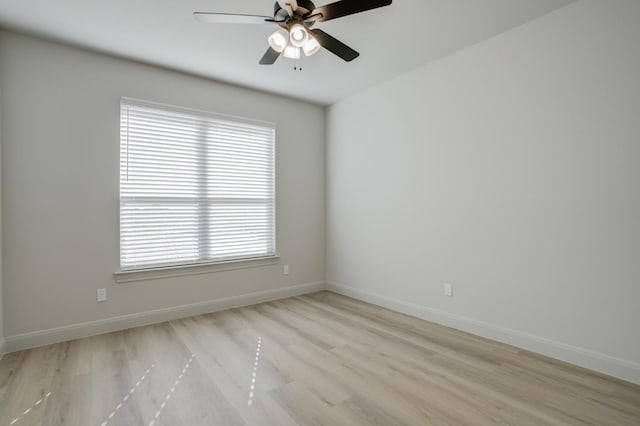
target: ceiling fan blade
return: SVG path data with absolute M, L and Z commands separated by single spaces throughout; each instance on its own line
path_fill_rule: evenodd
M 345 16 L 362 12 L 390 5 L 393 0 L 342 0 L 327 5 L 318 7 L 311 12 L 310 16 L 321 15 L 314 21 L 321 22 L 331 20 Z
M 277 59 L 279 58 L 280 54 L 280 53 L 270 47 L 269 47 L 261 59 L 260 58 L 259 64 L 264 65 L 270 65 L 274 64 Z
M 319 29 L 313 29 L 309 30 L 316 39 L 321 46 L 338 56 L 344 60 L 349 62 L 353 60 L 359 56 L 359 53 L 345 44 L 323 31 Z
M 193 15 L 196 20 L 200 22 L 207 23 L 236 24 L 262 24 L 272 22 L 274 22 L 273 18 L 268 16 L 234 14 L 218 13 L 194 12 Z

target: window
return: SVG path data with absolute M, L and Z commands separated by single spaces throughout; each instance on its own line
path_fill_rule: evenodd
M 182 265 L 193 265 L 223 261 L 275 256 L 274 125 L 191 110 L 126 99 L 121 99 L 120 112 L 120 266 L 123 271 Z

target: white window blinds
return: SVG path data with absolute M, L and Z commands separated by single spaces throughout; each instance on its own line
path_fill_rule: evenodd
M 167 266 L 186 265 L 271 256 L 275 255 L 274 125 L 127 99 L 122 99 L 120 124 L 120 264 L 123 271 Z

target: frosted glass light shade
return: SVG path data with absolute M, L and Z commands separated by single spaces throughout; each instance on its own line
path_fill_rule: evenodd
M 321 46 L 315 38 L 311 36 L 310 35 L 307 41 L 303 46 L 302 48 L 306 56 L 310 56 L 316 53 L 320 50 Z
M 308 41 L 309 35 L 306 29 L 300 24 L 296 24 L 291 27 L 289 32 L 290 36 L 290 41 L 293 46 L 297 47 L 301 47 Z
M 287 46 L 289 38 L 288 32 L 284 29 L 280 29 L 269 36 L 268 41 L 269 44 L 272 49 L 280 53 L 284 51 Z
M 293 46 L 289 45 L 284 50 L 284 57 L 291 59 L 299 59 L 300 57 L 300 48 L 298 47 Z

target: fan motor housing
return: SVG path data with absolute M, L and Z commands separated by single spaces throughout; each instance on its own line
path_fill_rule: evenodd
M 313 2 L 309 0 L 297 0 L 298 7 L 294 14 L 304 17 L 316 8 Z M 274 5 L 274 20 L 284 20 L 289 16 L 286 10 L 280 7 L 280 5 L 277 1 Z

